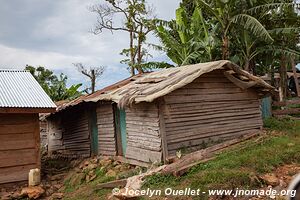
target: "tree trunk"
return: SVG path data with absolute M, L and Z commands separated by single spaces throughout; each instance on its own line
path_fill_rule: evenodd
M 222 40 L 222 44 L 223 42 L 222 47 L 222 59 L 224 60 L 228 60 L 229 58 L 229 40 L 227 36 L 228 35 L 223 35 Z
M 142 38 L 141 34 L 143 33 L 140 32 L 138 38 L 138 42 L 137 49 L 138 47 L 137 58 L 137 63 L 138 73 L 141 74 L 143 73 L 143 71 L 141 67 L 142 61 L 142 55 L 143 57 L 142 52 Z M 139 30 L 141 31 L 143 30 Z
M 244 67 L 245 71 L 249 71 L 248 72 L 250 71 L 249 65 L 250 65 L 248 58 L 247 60 L 246 58 Z
M 130 35 L 130 65 L 131 75 L 134 76 L 135 74 L 135 64 L 134 51 L 133 42 L 134 38 L 134 34 L 131 30 Z
M 280 84 L 282 96 L 283 100 L 285 100 L 287 96 L 287 72 L 286 59 L 285 55 L 283 55 L 281 56 L 280 71 Z
M 94 93 L 95 92 L 96 78 L 95 74 L 95 70 L 91 70 L 91 93 Z
M 293 72 L 293 75 L 295 83 L 297 94 L 298 97 L 300 97 L 300 91 L 298 77 L 295 63 L 295 59 L 293 56 L 291 59 L 291 64 Z

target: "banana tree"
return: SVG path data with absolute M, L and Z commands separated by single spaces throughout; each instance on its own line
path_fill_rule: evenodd
M 207 24 L 204 19 L 202 15 L 202 10 L 199 8 L 195 8 L 191 18 L 189 19 L 184 9 L 181 7 L 176 10 L 176 20 L 168 23 L 161 23 L 157 28 L 157 34 L 162 44 L 162 49 L 166 52 L 168 57 L 175 63 L 179 65 L 184 65 L 196 63 L 201 62 L 209 61 L 213 59 L 212 53 L 215 43 L 212 32 L 210 32 Z
M 194 0 L 199 4 L 197 5 L 205 10 L 207 14 L 214 18 L 217 22 L 220 29 L 220 33 L 222 44 L 222 59 L 228 59 L 230 55 L 229 49 L 230 37 L 229 33 L 234 34 L 238 31 L 238 29 L 242 28 L 250 32 L 256 37 L 261 38 L 266 41 L 273 42 L 272 38 L 264 26 L 254 17 L 248 14 L 245 9 L 241 9 L 238 4 L 242 2 L 234 0 Z

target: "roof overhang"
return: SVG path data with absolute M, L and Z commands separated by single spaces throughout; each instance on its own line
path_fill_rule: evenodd
M 0 113 L 52 113 L 56 111 L 56 108 L 23 108 L 7 107 L 0 107 Z

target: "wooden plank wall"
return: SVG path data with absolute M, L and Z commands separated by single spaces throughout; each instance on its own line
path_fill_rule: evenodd
M 159 130 L 159 119 L 158 108 L 156 103 L 142 103 L 135 105 L 131 108 L 126 108 L 126 119 L 127 141 L 127 147 L 125 157 L 129 159 L 135 160 L 148 163 L 158 162 L 162 162 L 162 143 Z
M 55 152 L 59 152 L 62 156 L 71 157 L 89 157 L 91 154 L 91 147 L 89 131 L 88 116 L 87 108 L 83 106 L 78 106 L 71 109 L 65 111 L 53 117 L 48 119 L 49 125 L 49 144 L 48 149 L 50 154 L 53 154 Z
M 99 103 L 97 106 L 97 116 L 98 136 L 98 142 L 99 148 L 98 146 L 98 151 L 100 155 L 115 156 L 116 154 L 116 142 L 115 138 L 114 117 L 113 108 L 112 104 L 103 104 Z
M 239 136 L 246 133 L 256 131 L 262 127 L 262 121 L 259 102 L 257 94 L 251 89 L 246 91 L 241 90 L 226 78 L 224 76 L 222 70 L 218 70 L 204 75 L 184 87 L 177 90 L 169 94 L 164 97 L 165 102 L 164 113 L 168 152 L 170 156 L 175 154 L 178 149 L 195 150 L 206 147 L 208 145 Z
M 42 147 L 46 147 L 48 143 L 48 139 L 47 135 L 48 137 L 47 130 L 47 124 L 46 120 L 40 120 L 39 125 L 40 123 L 40 133 L 41 145 Z
M 57 115 L 47 119 L 47 123 L 48 143 L 48 152 L 51 154 L 58 151 L 62 152 L 64 148 L 63 143 L 63 132 L 62 119 L 62 115 Z
M 0 114 L 0 139 L 1 143 L 0 148 L 0 184 L 20 181 L 24 181 L 28 179 L 28 174 L 30 169 L 40 168 L 40 156 L 39 121 L 38 114 Z

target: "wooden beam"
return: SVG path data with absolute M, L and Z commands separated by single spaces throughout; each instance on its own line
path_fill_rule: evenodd
M 293 58 L 292 56 L 291 60 L 291 64 L 293 72 L 293 76 L 295 83 L 297 94 L 298 97 L 300 97 L 300 91 L 298 79 L 296 68 L 294 56 Z
M 279 101 L 273 102 L 273 104 L 271 105 L 276 106 L 284 106 L 296 104 L 300 104 L 300 99 L 295 100 L 283 101 L 279 102 L 281 101 L 277 102 Z
M 159 130 L 162 142 L 162 150 L 163 162 L 166 163 L 167 161 L 168 153 L 167 140 L 165 126 L 164 112 L 165 104 L 164 99 L 163 97 L 158 100 L 159 119 L 159 124 L 160 130 Z
M 300 108 L 288 108 L 290 109 L 278 110 L 273 110 L 272 113 L 274 115 L 281 115 L 296 114 L 300 114 Z
M 243 81 L 235 77 L 229 72 L 224 72 L 225 77 L 231 81 L 233 83 L 240 88 L 244 90 L 254 86 L 256 85 L 256 82 L 254 81 L 248 81 L 250 82 Z
M 56 108 L 8 108 L 0 107 L 0 113 L 52 113 L 56 111 Z

